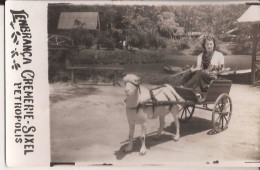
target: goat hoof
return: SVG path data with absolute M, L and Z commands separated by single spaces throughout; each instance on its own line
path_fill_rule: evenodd
M 142 148 L 139 153 L 140 156 L 144 156 L 146 153 L 146 148 Z
M 142 151 L 144 152 L 140 152 L 139 155 L 142 156 L 146 155 L 146 151 Z
M 178 141 L 179 139 L 179 135 L 178 137 L 177 135 L 173 137 L 173 139 L 174 141 Z

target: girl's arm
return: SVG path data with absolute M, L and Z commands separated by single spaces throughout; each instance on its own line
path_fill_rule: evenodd
M 195 71 L 203 69 L 201 68 L 202 62 L 202 54 L 200 54 L 197 58 L 197 63 L 196 67 L 192 67 L 190 70 L 192 71 L 190 72 L 195 72 Z

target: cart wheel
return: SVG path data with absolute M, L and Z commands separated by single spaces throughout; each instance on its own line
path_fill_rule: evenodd
M 232 102 L 230 96 L 227 94 L 221 94 L 217 99 L 214 106 L 212 114 L 212 119 L 213 127 L 216 132 L 219 132 L 223 131 L 228 128 L 228 125 L 230 121 L 232 112 Z
M 195 109 L 195 105 L 184 105 L 179 111 L 179 121 L 183 123 L 185 123 L 189 120 L 190 120 L 193 114 Z

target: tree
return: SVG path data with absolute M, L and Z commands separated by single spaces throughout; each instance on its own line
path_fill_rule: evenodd
M 184 28 L 179 26 L 179 25 L 176 21 L 175 23 L 176 18 L 174 13 L 172 12 L 162 12 L 158 17 L 157 25 L 160 35 L 166 38 L 175 39 L 175 35 L 179 35 L 184 34 Z

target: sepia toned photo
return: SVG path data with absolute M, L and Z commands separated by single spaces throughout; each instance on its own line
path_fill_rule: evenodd
M 206 166 L 229 165 L 236 161 L 238 166 L 248 166 L 260 163 L 260 104 L 260 71 L 259 14 L 260 4 L 240 3 L 202 3 L 182 4 L 166 3 L 151 4 L 145 3 L 121 5 L 104 4 L 94 5 L 62 3 L 49 3 L 47 8 L 48 64 L 51 165 L 66 164 L 78 165 L 135 166 Z

